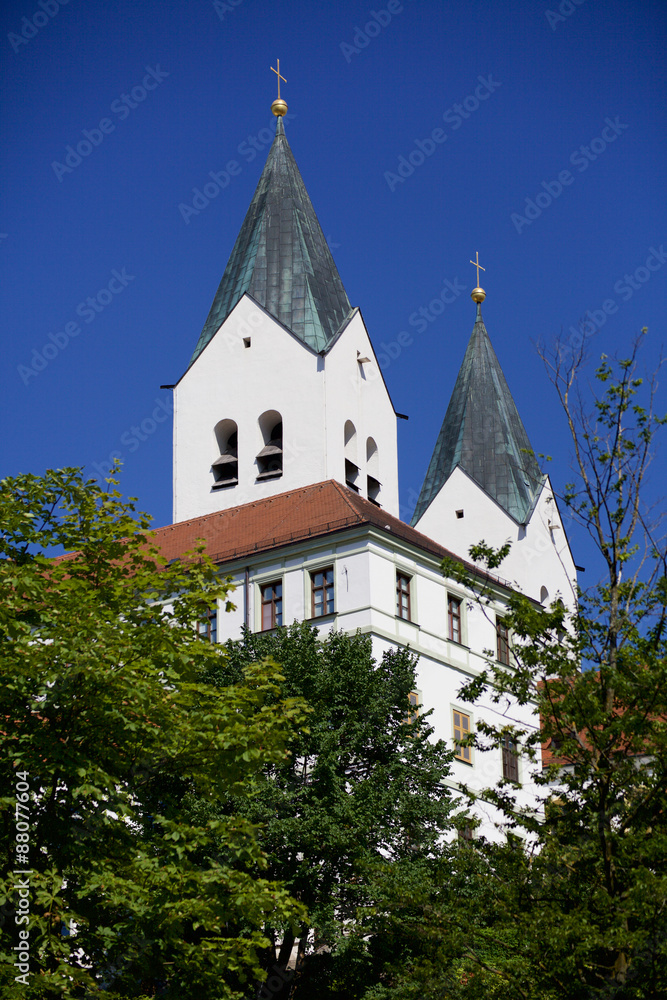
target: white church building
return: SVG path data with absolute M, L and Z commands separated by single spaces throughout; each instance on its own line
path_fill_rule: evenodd
M 461 685 L 484 668 L 488 652 L 507 662 L 512 639 L 503 623 L 503 608 L 513 586 L 542 604 L 560 594 L 567 603 L 574 602 L 576 571 L 550 483 L 540 471 L 481 316 L 482 289 L 475 289 L 475 322 L 410 526 L 399 519 L 396 414 L 360 310 L 351 306 L 287 140 L 282 119 L 284 102 L 273 102 L 278 124 L 273 144 L 187 370 L 174 387 L 173 524 L 157 531 L 156 541 L 170 559 L 205 539 L 209 555 L 234 582 L 236 611 L 211 615 L 208 627 L 213 641 L 239 637 L 242 624 L 259 631 L 306 619 L 321 628 L 369 633 L 377 656 L 390 646 L 409 646 L 419 657 L 414 703 L 431 710 L 435 735 L 458 749 L 451 783 L 485 788 L 505 775 L 530 794 L 530 765 L 513 746 L 483 753 L 457 744 L 485 716 L 535 728 L 537 720 L 528 709 L 510 704 L 465 704 L 458 695 Z M 483 610 L 459 584 L 442 576 L 441 560 L 448 555 L 463 561 L 490 585 L 494 602 Z M 511 554 L 502 565 L 503 580 L 470 565 L 468 548 L 482 538 L 493 547 L 511 541 Z M 493 834 L 493 815 L 480 815 L 486 834 Z

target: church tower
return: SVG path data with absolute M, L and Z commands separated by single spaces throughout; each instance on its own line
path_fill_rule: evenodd
M 232 580 L 236 591 L 232 609 L 214 608 L 200 625 L 200 635 L 219 642 L 239 638 L 244 627 L 259 633 L 306 620 L 322 634 L 332 630 L 369 635 L 376 661 L 388 650 L 408 647 L 418 658 L 415 687 L 405 708 L 432 710 L 433 731 L 455 749 L 450 784 L 479 790 L 503 778 L 516 783 L 524 802 L 534 804 L 533 763 L 518 750 L 461 746 L 462 736 L 497 720 L 497 705 L 482 700 L 470 705 L 460 698 L 461 684 L 487 668 L 489 656 L 509 664 L 513 639 L 505 618 L 514 586 L 538 602 L 548 603 L 559 593 L 572 604 L 576 574 L 549 479 L 541 473 L 482 318 L 483 289 L 472 291 L 478 313 L 410 527 L 398 518 L 396 415 L 361 315 L 350 304 L 286 138 L 282 118 L 288 108 L 280 98 L 272 106 L 278 119 L 275 138 L 187 370 L 174 388 L 174 523 L 155 533 L 165 559 L 177 558 L 201 540 L 222 574 Z M 496 576 L 468 560 L 469 547 L 483 540 L 496 548 L 510 540 L 512 550 Z M 483 607 L 475 599 L 475 588 L 442 574 L 443 559 L 459 559 L 490 595 Z M 512 721 L 531 730 L 537 724 L 530 703 L 510 705 Z M 486 836 L 495 837 L 499 815 L 480 803 L 478 812 Z
M 174 388 L 174 522 L 182 521 L 332 479 L 393 514 L 398 514 L 396 416 L 359 309 L 352 308 L 287 140 L 282 119 L 288 107 L 280 98 L 271 105 L 277 119 L 276 136 L 187 370 Z
M 475 323 L 414 512 L 412 524 L 423 533 L 465 557 L 471 546 L 483 540 L 496 548 L 510 541 L 510 553 L 501 566 L 500 573 L 527 595 L 542 602 L 552 601 L 558 592 L 567 604 L 575 602 L 576 571 L 549 478 L 542 474 L 482 318 L 481 306 L 487 294 L 478 286 L 470 293 L 477 306 Z

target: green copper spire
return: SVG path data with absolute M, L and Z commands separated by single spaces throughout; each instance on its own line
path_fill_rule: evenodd
M 285 135 L 282 117 L 278 117 L 275 137 L 264 168 L 193 355 L 191 364 L 206 346 L 242 296 L 246 292 L 301 340 L 317 351 L 325 350 L 351 311 L 348 298 Z
M 413 516 L 412 525 L 417 523 L 456 467 L 460 466 L 465 472 L 519 523 L 524 523 L 539 491 L 543 479 L 525 430 L 482 319 L 480 302 L 478 304 L 475 325 L 464 357 Z

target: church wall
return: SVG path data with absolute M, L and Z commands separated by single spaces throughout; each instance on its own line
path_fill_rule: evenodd
M 229 317 L 174 390 L 174 522 L 233 507 L 328 478 L 326 450 L 324 444 L 323 374 L 318 363 L 322 360 L 244 295 Z M 265 443 L 259 424 L 260 415 L 271 410 L 279 412 L 283 421 L 283 476 L 258 482 L 256 457 Z M 217 422 L 230 418 L 238 424 L 238 484 L 214 490 L 211 466 L 221 452 L 214 432 Z M 250 347 L 244 347 L 244 339 L 250 339 Z
M 576 573 L 558 511 L 553 500 L 553 492 L 547 479 L 526 528 L 519 525 L 457 466 L 416 525 L 416 529 L 443 545 L 462 558 L 469 558 L 469 547 L 483 540 L 496 548 L 510 540 L 512 547 L 508 556 L 498 569 L 498 575 L 536 600 L 540 600 L 543 586 L 548 590 L 548 599 L 552 601 L 559 591 L 567 604 L 574 601 L 573 583 L 576 579 Z M 463 510 L 463 518 L 456 517 L 456 510 Z
M 287 555 L 274 552 L 266 553 L 243 560 L 249 568 L 248 613 L 251 630 L 261 631 L 261 585 L 280 580 L 283 586 L 283 625 L 312 618 L 310 573 L 329 566 L 334 567 L 334 597 L 336 613 L 312 620 L 314 624 L 321 624 L 326 631 L 344 621 L 346 629 L 354 630 L 367 622 L 370 599 L 370 583 L 366 545 L 358 541 L 322 542 L 317 540 L 304 543 L 299 552 Z M 236 588 L 232 599 L 238 609 L 230 614 L 221 612 L 218 619 L 218 641 L 238 638 L 246 613 L 245 567 L 232 566 L 231 572 Z M 229 571 L 224 565 L 220 570 L 223 576 Z
M 398 517 L 398 476 L 396 416 L 374 355 L 372 345 L 360 313 L 358 311 L 325 357 L 327 422 L 327 450 L 331 460 L 329 475 L 340 482 L 345 483 L 344 457 L 341 442 L 346 421 L 352 421 L 356 430 L 356 448 L 357 464 L 360 470 L 359 482 L 360 494 L 367 498 L 367 477 L 369 473 L 382 483 L 378 500 L 382 508 Z M 372 438 L 377 446 L 377 456 L 369 463 L 367 459 L 367 438 Z M 369 363 L 359 364 L 358 357 L 371 359 Z
M 326 353 L 317 353 L 279 323 L 245 294 L 174 390 L 174 522 L 237 507 L 333 479 L 399 517 L 396 416 L 360 312 L 358 310 Z M 432 709 L 434 736 L 453 746 L 453 711 L 466 712 L 475 726 L 481 719 L 536 725 L 531 708 L 480 701 L 474 707 L 463 704 L 457 692 L 465 682 L 486 668 L 486 650 L 496 657 L 496 616 L 501 616 L 508 592 L 499 584 L 490 609 L 477 605 L 472 592 L 442 577 L 438 558 L 398 536 L 365 524 L 335 532 L 328 536 L 289 544 L 285 539 L 266 540 L 260 526 L 256 541 L 273 549 L 257 553 L 219 568 L 231 572 L 237 589 L 230 596 L 236 608 L 230 613 L 218 610 L 217 640 L 238 639 L 246 622 L 253 632 L 264 628 L 262 596 L 267 614 L 276 613 L 279 588 L 280 624 L 309 621 L 323 634 L 333 628 L 370 635 L 378 659 L 387 648 L 410 648 L 418 655 L 417 688 L 424 710 Z M 510 540 L 512 551 L 499 570 L 502 577 L 536 600 L 552 600 L 558 591 L 570 602 L 577 577 L 549 485 L 543 488 L 528 525 L 520 526 L 458 467 L 443 486 L 417 526 L 418 530 L 466 560 L 470 545 L 483 540 L 496 547 Z M 286 225 L 272 247 L 264 229 L 267 275 L 277 281 L 283 306 L 297 306 L 304 287 L 291 279 L 312 260 L 275 252 L 275 247 L 305 248 L 295 242 L 298 225 Z M 502 752 L 474 750 L 469 762 L 455 761 L 449 784 L 465 783 L 473 789 L 493 786 L 502 777 Z M 334 612 L 314 618 L 311 573 L 333 567 Z M 461 601 L 459 639 L 450 638 L 448 595 Z M 262 296 L 263 278 L 256 285 L 247 285 L 258 247 L 243 250 L 244 284 Z M 397 606 L 397 574 L 409 579 L 409 617 Z M 525 759 L 520 762 L 521 799 L 528 804 L 534 791 Z M 275 214 L 283 196 L 278 169 L 271 183 L 279 183 L 265 204 Z M 487 835 L 499 816 L 490 808 L 479 806 Z M 238 278 L 236 255 L 227 272 L 228 291 Z M 283 140 L 271 149 L 278 161 L 284 155 Z M 301 209 L 293 201 L 280 207 L 298 214 Z M 347 308 L 347 296 L 340 297 L 336 315 Z M 296 316 L 302 310 L 286 308 L 285 316 Z M 295 274 L 286 274 L 291 259 Z
M 235 588 L 229 595 L 229 599 L 235 607 L 232 611 L 226 612 L 224 602 L 218 612 L 217 623 L 218 641 L 222 642 L 231 637 L 240 638 L 241 630 L 245 620 L 244 582 L 244 574 L 242 572 L 230 574 Z
M 233 507 L 330 478 L 346 483 L 344 427 L 349 420 L 355 426 L 354 457 L 359 470 L 358 485 L 360 494 L 366 497 L 369 470 L 381 483 L 379 503 L 391 513 L 398 514 L 398 490 L 396 418 L 382 378 L 367 377 L 367 370 L 376 365 L 359 365 L 356 354 L 373 358 L 371 343 L 358 312 L 326 357 L 318 355 L 286 331 L 245 295 L 174 391 L 174 521 Z M 281 414 L 283 421 L 282 476 L 258 482 L 256 456 L 265 444 L 258 421 L 262 413 L 270 410 Z M 238 428 L 238 484 L 215 489 L 211 466 L 221 452 L 214 428 L 223 420 L 233 420 Z M 377 444 L 377 454 L 370 465 L 366 462 L 369 437 Z
M 565 528 L 556 503 L 550 481 L 548 477 L 527 526 L 517 554 L 517 563 L 523 564 L 525 571 L 534 581 L 536 599 L 542 599 L 539 592 L 544 587 L 548 592 L 547 603 L 553 600 L 559 591 L 567 606 L 574 607 L 576 601 L 577 573 L 568 544 Z
M 433 710 L 428 723 L 434 728 L 432 739 L 441 739 L 454 750 L 453 709 L 461 710 L 471 717 L 472 726 L 475 731 L 483 718 L 494 724 L 520 724 L 530 731 L 536 726 L 536 719 L 529 706 L 517 707 L 495 706 L 489 701 L 481 700 L 471 707 L 457 694 L 470 675 L 468 671 L 454 670 L 451 661 L 444 661 L 422 653 L 419 658 L 417 669 L 417 688 L 424 711 Z M 451 773 L 445 782 L 455 792 L 462 784 L 474 791 L 481 791 L 496 784 L 503 776 L 502 752 L 498 747 L 485 751 L 473 747 L 470 763 L 453 759 Z M 528 806 L 534 805 L 536 787 L 531 778 L 536 765 L 524 756 L 520 755 L 518 801 Z M 500 833 L 494 825 L 503 819 L 496 810 L 479 802 L 473 811 L 481 821 L 481 830 L 489 839 L 500 839 Z M 373 647 L 376 658 L 380 659 L 383 652 L 393 645 L 383 636 L 374 636 Z M 472 657 L 476 672 L 484 662 L 477 650 Z
M 502 613 L 503 595 L 499 589 L 497 606 L 482 609 L 464 589 L 441 575 L 438 560 L 364 526 L 350 533 L 309 541 L 279 552 L 264 553 L 248 560 L 250 571 L 250 619 L 252 631 L 261 630 L 260 584 L 280 579 L 283 584 L 283 624 L 308 619 L 325 634 L 333 628 L 353 632 L 358 629 L 372 636 L 374 654 L 378 660 L 387 648 L 408 647 L 418 654 L 417 687 L 424 710 L 434 709 L 430 720 L 435 736 L 453 746 L 453 708 L 467 712 L 475 724 L 482 717 L 497 722 L 504 712 L 509 724 L 519 722 L 529 727 L 536 725 L 530 707 L 494 705 L 488 700 L 469 707 L 457 694 L 462 685 L 486 666 L 485 650 L 495 650 L 495 613 Z M 499 750 L 485 752 L 473 750 L 471 764 L 455 761 L 449 784 L 465 783 L 480 789 L 496 782 L 502 775 L 502 756 Z M 335 614 L 311 620 L 310 571 L 330 565 L 334 566 Z M 244 567 L 232 567 L 237 590 L 233 597 L 238 610 L 218 617 L 218 641 L 239 637 L 241 625 L 245 618 Z M 396 569 L 411 576 L 410 586 L 412 621 L 405 621 L 396 614 Z M 451 593 L 462 598 L 462 643 L 448 639 L 447 595 Z M 521 799 L 529 803 L 532 792 L 530 779 L 531 763 L 520 760 Z M 486 835 L 495 836 L 493 824 L 498 818 L 492 810 L 479 807 Z

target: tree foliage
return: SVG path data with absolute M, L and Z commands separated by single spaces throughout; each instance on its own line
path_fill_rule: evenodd
M 463 689 L 462 696 L 472 701 L 486 693 L 497 702 L 510 697 L 536 706 L 542 728 L 509 731 L 536 763 L 535 782 L 544 807 L 538 812 L 519 809 L 512 784 L 506 781 L 483 796 L 498 805 L 521 840 L 504 846 L 479 845 L 489 867 L 489 906 L 506 916 L 498 932 L 508 957 L 498 968 L 504 975 L 519 958 L 532 984 L 559 997 L 613 997 L 619 999 L 667 995 L 667 765 L 666 550 L 659 526 L 646 504 L 647 478 L 656 432 L 665 421 L 654 413 L 656 378 L 644 382 L 638 373 L 639 338 L 631 357 L 614 363 L 604 355 L 596 372 L 599 392 L 588 406 L 579 390 L 584 358 L 579 354 L 565 366 L 559 353 L 548 362 L 571 432 L 578 476 L 565 490 L 564 501 L 570 513 L 593 537 L 605 571 L 599 583 L 581 594 L 574 609 L 558 599 L 546 609 L 515 593 L 505 619 L 514 638 L 511 665 L 489 662 L 487 670 Z M 476 740 L 481 747 L 499 746 L 508 727 L 481 723 Z M 526 996 L 526 978 L 514 970 L 505 996 Z M 548 750 L 550 765 L 541 770 L 541 743 Z M 471 935 L 476 933 L 476 917 L 472 914 Z
M 268 943 L 262 929 L 267 920 L 290 922 L 303 918 L 303 910 L 269 872 L 251 820 L 228 810 L 214 818 L 197 815 L 197 801 L 247 803 L 257 793 L 262 769 L 283 763 L 293 727 L 304 717 L 301 703 L 279 696 L 280 673 L 269 663 L 249 665 L 225 692 L 203 681 L 204 674 L 221 661 L 222 650 L 199 639 L 196 624 L 211 606 L 229 601 L 229 586 L 201 553 L 167 564 L 151 543 L 147 520 L 111 486 L 107 492 L 72 468 L 38 477 L 26 475 L 0 483 L 0 608 L 2 772 L 2 847 L 7 875 L 0 884 L 4 920 L 1 955 L 4 996 L 88 997 L 102 988 L 114 995 L 241 997 L 245 980 L 260 973 L 259 955 Z M 16 950 L 20 928 L 29 928 L 29 975 L 17 982 Z M 29 924 L 20 926 L 16 882 L 29 870 Z M 30 794 L 15 789 L 24 777 Z M 71 554 L 54 561 L 53 554 L 63 550 Z
M 146 521 L 113 491 L 104 492 L 73 470 L 6 481 L 0 487 L 0 611 L 3 847 L 8 875 L 0 885 L 3 930 L 0 974 L 6 996 L 180 996 L 246 1000 L 556 1000 L 586 998 L 629 1000 L 667 995 L 667 555 L 659 526 L 644 503 L 655 433 L 664 422 L 652 410 L 656 384 L 638 377 L 638 344 L 631 358 L 616 363 L 603 356 L 596 374 L 599 393 L 588 406 L 578 391 L 584 358 L 548 361 L 571 430 L 578 476 L 561 498 L 570 515 L 591 532 L 604 567 L 604 577 L 572 603 L 558 597 L 548 608 L 514 592 L 504 618 L 513 639 L 510 665 L 489 659 L 486 670 L 463 687 L 460 697 L 534 705 L 535 728 L 479 720 L 474 740 L 480 749 L 499 748 L 509 735 L 534 762 L 534 787 L 542 808 L 522 808 L 515 784 L 506 780 L 481 794 L 504 815 L 506 839 L 464 846 L 450 840 L 458 817 L 446 786 L 452 751 L 433 739 L 427 715 L 410 711 L 408 695 L 415 689 L 415 657 L 407 650 L 390 650 L 376 663 L 369 636 L 321 635 L 307 623 L 241 638 L 223 649 L 200 641 L 195 624 L 215 601 L 229 601 L 228 587 L 201 553 L 166 566 L 152 546 Z M 19 855 L 30 863 L 30 986 L 15 982 L 15 952 Z M 506 553 L 481 543 L 471 556 L 494 569 Z M 493 597 L 463 570 L 447 566 L 484 604 Z M 29 849 L 18 851 L 17 816 L 29 808 Z M 31 793 L 17 810 L 16 782 L 25 774 Z M 54 561 L 52 552 L 64 549 L 73 555 Z
M 415 656 L 407 650 L 390 650 L 375 662 L 370 637 L 334 632 L 322 637 L 306 622 L 266 634 L 253 634 L 246 630 L 241 641 L 227 643 L 228 661 L 218 667 L 212 679 L 221 686 L 234 682 L 246 665 L 267 656 L 280 663 L 287 695 L 305 699 L 311 708 L 307 728 L 292 734 L 289 756 L 265 769 L 262 794 L 247 804 L 244 813 L 252 822 L 262 823 L 261 844 L 268 858 L 267 875 L 282 879 L 293 896 L 307 907 L 308 917 L 296 931 L 269 922 L 267 933 L 279 950 L 278 970 L 284 973 L 293 948 L 298 945 L 301 963 L 296 977 L 270 995 L 314 999 L 321 997 L 360 998 L 368 985 L 392 976 L 390 965 L 400 956 L 387 948 L 381 901 L 385 883 L 403 872 L 406 883 L 441 855 L 442 834 L 452 826 L 452 805 L 445 783 L 453 753 L 442 741 L 432 742 L 428 714 L 410 710 L 409 695 L 415 688 Z M 267 973 L 274 967 L 275 953 L 271 948 L 266 955 Z

